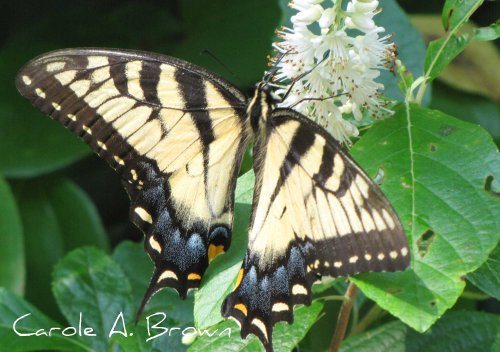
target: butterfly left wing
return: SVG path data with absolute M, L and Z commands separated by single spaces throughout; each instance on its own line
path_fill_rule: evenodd
M 60 50 L 42 55 L 25 65 L 18 74 L 16 84 L 20 92 L 35 106 L 79 136 L 121 176 L 131 199 L 130 218 L 145 234 L 145 249 L 155 264 L 155 271 L 143 303 L 156 291 L 166 286 L 175 288 L 183 299 L 189 289 L 198 286 L 209 261 L 229 247 L 231 237 L 235 181 L 248 136 L 244 110 L 246 99 L 236 88 L 208 71 L 178 59 L 162 55 L 144 52 L 110 49 L 79 48 Z
M 343 151 L 338 143 L 323 129 L 302 115 L 289 109 L 277 109 L 271 115 L 265 137 L 257 140 L 254 153 L 258 158 L 254 165 L 256 177 L 253 214 L 248 249 L 233 292 L 227 297 L 222 307 L 222 316 L 235 318 L 241 326 L 242 338 L 252 333 L 258 336 L 268 350 L 272 350 L 272 327 L 279 321 L 293 322 L 293 306 L 297 304 L 311 304 L 311 285 L 322 276 L 347 276 L 366 271 L 393 271 L 405 269 L 409 264 L 407 241 L 397 216 L 390 204 L 379 189 L 353 160 Z

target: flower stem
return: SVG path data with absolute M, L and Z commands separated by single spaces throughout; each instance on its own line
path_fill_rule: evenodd
M 347 328 L 351 311 L 353 306 L 357 288 L 354 283 L 350 282 L 347 288 L 345 295 L 345 299 L 342 304 L 339 314 L 334 335 L 329 348 L 329 352 L 338 352 L 341 344 L 344 338 Z

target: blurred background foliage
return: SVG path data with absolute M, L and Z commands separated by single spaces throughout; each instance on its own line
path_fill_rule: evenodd
M 134 280 L 145 286 L 149 277 L 150 265 L 145 254 L 139 254 L 139 246 L 126 241 L 141 242 L 142 234 L 128 220 L 129 203 L 118 176 L 85 145 L 68 131 L 36 110 L 19 95 L 14 86 L 15 74 L 23 64 L 37 55 L 54 49 L 87 46 L 138 49 L 168 54 L 200 65 L 216 72 L 248 92 L 261 77 L 266 67 L 275 31 L 289 14 L 285 1 L 255 0 L 236 1 L 224 0 L 69 1 L 59 0 L 39 1 L 3 2 L 0 17 L 0 229 L 0 285 L 21 296 L 54 321 L 65 321 L 55 302 L 51 286 L 51 275 L 55 264 L 71 250 L 84 245 L 94 246 L 114 256 L 132 283 L 132 288 L 123 288 L 136 304 L 141 295 Z M 467 121 L 482 125 L 500 144 L 500 80 L 498 42 L 475 42 L 450 65 L 433 87 L 426 100 L 426 105 Z M 391 1 L 380 1 L 385 11 L 380 15 L 380 24 L 393 33 L 402 59 L 416 77 L 421 74 L 425 49 L 423 44 L 442 35 L 440 12 L 444 1 L 418 2 L 409 0 Z M 168 309 L 173 323 L 192 324 L 192 300 L 182 304 L 171 292 L 165 292 L 150 305 Z M 335 321 L 323 319 L 319 321 L 302 342 L 303 350 L 317 351 L 326 349 Z M 498 301 L 491 299 L 478 300 L 462 296 L 454 309 L 499 311 Z M 499 10 L 494 1 L 488 1 L 472 16 L 472 21 L 481 26 L 486 26 L 498 19 Z M 386 95 L 400 99 L 395 78 L 387 73 L 381 77 L 387 88 Z M 340 303 L 328 300 L 323 308 L 328 317 L 335 317 Z M 366 299 L 361 294 L 356 303 L 357 315 L 363 315 L 373 307 L 363 304 Z M 488 298 L 469 282 L 466 291 L 481 298 Z M 168 345 L 174 350 L 184 350 L 185 346 L 176 341 Z M 376 325 L 391 321 L 390 316 L 381 314 Z M 339 294 L 335 287 L 325 289 L 332 294 Z M 201 53 L 209 50 L 223 65 L 209 55 Z M 345 351 L 357 350 L 350 343 Z M 243 170 L 248 170 L 251 165 L 247 160 Z M 55 293 L 65 291 L 61 288 L 54 287 Z M 393 327 L 398 331 L 406 328 L 398 325 Z

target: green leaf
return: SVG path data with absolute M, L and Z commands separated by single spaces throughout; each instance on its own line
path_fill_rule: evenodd
M 77 327 L 82 313 L 83 325 L 92 327 L 97 336 L 92 337 L 86 336 L 81 338 L 98 351 L 108 351 L 108 335 L 117 321 L 116 330 L 124 330 L 118 314 L 123 313 L 124 323 L 130 323 L 134 318 L 134 309 L 131 304 L 131 286 L 126 276 L 118 265 L 103 252 L 92 247 L 83 247 L 72 252 L 61 260 L 54 269 L 52 287 L 59 307 L 70 324 Z
M 0 175 L 0 269 L 0 286 L 7 288 L 16 293 L 21 294 L 24 292 L 25 278 L 25 260 L 24 253 L 23 234 L 21 220 L 15 201 L 8 184 Z
M 200 288 L 195 295 L 195 302 L 194 311 L 196 326 L 203 329 L 214 325 L 223 320 L 220 313 L 222 303 L 225 298 L 234 288 L 234 283 L 247 247 L 248 230 L 248 226 L 251 210 L 251 206 L 254 183 L 254 178 L 253 171 L 250 171 L 238 178 L 235 200 L 235 211 L 234 218 L 237 219 L 234 224 L 231 247 L 227 253 L 216 258 L 210 265 L 205 274 Z
M 154 295 L 148 304 L 137 327 L 130 327 L 130 332 L 133 332 L 133 336 L 114 335 L 111 341 L 119 344 L 125 352 L 148 351 L 154 350 L 185 351 L 186 347 L 181 343 L 182 335 L 181 331 L 172 328 L 182 328 L 193 325 L 193 300 L 191 295 L 185 300 L 181 300 L 175 290 L 167 288 Z M 137 310 L 148 285 L 153 268 L 151 261 L 145 253 L 142 244 L 125 241 L 118 245 L 111 257 L 118 263 L 130 281 L 132 289 L 132 307 Z M 145 341 L 150 337 L 162 331 L 154 329 L 153 324 L 160 320 L 162 312 L 166 314 L 165 321 L 159 325 L 168 328 L 174 333 L 161 336 L 149 341 Z M 147 319 L 150 319 L 151 336 L 148 335 Z M 152 316 L 157 313 L 157 320 Z
M 441 38 L 430 42 L 426 53 L 425 62 L 425 66 L 426 76 L 431 80 L 435 79 L 454 58 L 464 50 L 469 40 L 468 36 L 464 34 L 459 36 L 453 35 L 445 38 Z
M 470 17 L 475 11 L 483 2 L 485 0 L 446 0 L 446 1 L 443 7 L 442 16 L 442 20 L 443 26 L 445 30 L 450 32 L 455 31 L 464 23 L 468 21 Z
M 181 2 L 181 12 L 184 20 L 185 36 L 183 42 L 174 52 L 174 56 L 179 57 L 202 66 L 220 74 L 241 87 L 247 87 L 252 86 L 262 78 L 267 62 L 266 57 L 270 50 L 274 31 L 278 26 L 280 14 L 278 4 L 273 1 L 264 0 L 242 1 L 218 0 L 188 0 Z M 200 53 L 204 50 L 210 51 L 217 59 Z
M 212 275 L 206 275 L 204 280 L 206 282 L 202 287 L 195 295 L 196 299 L 195 301 L 194 312 L 197 324 L 198 327 L 203 329 L 214 325 L 223 320 L 223 319 L 220 313 L 223 300 L 233 290 L 233 282 L 241 267 L 241 258 L 236 263 L 230 267 L 223 269 L 220 265 L 211 271 Z M 221 288 L 226 288 L 222 292 Z M 214 294 L 217 299 L 213 299 Z
M 24 230 L 27 272 L 26 293 L 27 299 L 52 317 L 56 318 L 60 317 L 50 288 L 51 274 L 54 265 L 68 250 L 81 245 L 91 245 L 107 247 L 107 239 L 97 213 L 93 205 L 86 195 L 71 181 L 67 179 L 57 179 L 53 180 L 40 179 L 36 180 L 13 182 L 13 189 L 18 203 Z
M 57 350 L 66 351 L 91 351 L 91 348 L 75 337 L 67 337 L 61 334 L 61 330 L 55 332 L 50 336 L 33 336 L 39 329 L 44 329 L 47 334 L 51 327 L 61 327 L 59 324 L 51 320 L 33 306 L 27 302 L 3 288 L 0 288 L 0 350 L 9 352 L 22 351 Z M 23 334 L 34 334 L 30 336 L 20 336 L 14 331 L 13 326 L 14 322 L 25 315 L 25 317 L 17 322 L 15 326 L 17 332 Z
M 431 330 L 424 334 L 417 333 L 400 322 L 392 322 L 359 335 L 348 338 L 342 343 L 341 352 L 416 352 L 420 351 L 433 352 L 473 352 L 498 351 L 500 347 L 500 341 L 498 337 L 500 333 L 500 317 L 492 314 L 469 311 L 455 311 L 447 314 L 433 326 Z
M 113 253 L 112 257 L 116 263 L 118 263 L 130 281 L 132 290 L 132 304 L 136 310 L 138 308 L 147 289 L 153 270 L 153 264 L 145 252 L 142 244 L 125 241 L 118 245 Z M 143 317 L 147 317 L 149 313 L 155 313 L 159 311 L 167 311 L 169 319 L 177 325 L 193 324 L 193 300 L 190 296 L 185 300 L 181 300 L 175 290 L 167 288 L 154 295 L 146 307 Z
M 21 216 L 24 233 L 26 264 L 26 299 L 52 317 L 57 318 L 61 317 L 56 305 L 50 288 L 51 274 L 54 265 L 64 254 L 63 237 L 52 205 L 48 200 L 47 187 L 46 183 L 37 181 L 13 183 L 13 189 L 18 205 Z
M 46 50 L 42 43 L 34 43 L 29 47 L 22 45 L 22 41 L 13 40 L 5 45 L 0 51 L 0 71 L 5 79 L 5 84 L 0 86 L 0 151 L 0 172 L 9 177 L 31 177 L 56 170 L 69 164 L 89 154 L 90 150 L 85 144 L 56 122 L 51 120 L 36 109 L 17 92 L 14 85 L 15 76 L 21 65 L 38 54 Z
M 497 246 L 485 263 L 475 271 L 467 275 L 468 280 L 484 292 L 493 297 L 500 300 L 500 284 L 499 286 L 500 278 L 500 246 Z
M 469 122 L 480 125 L 490 133 L 498 146 L 500 143 L 500 117 L 500 111 L 498 103 L 493 102 L 489 99 L 479 96 L 466 93 L 455 89 L 436 81 L 433 85 L 431 108 L 439 110 L 456 117 Z
M 478 28 L 474 30 L 473 39 L 479 41 L 492 41 L 498 39 L 500 36 L 500 20 L 497 20 L 496 22 L 487 27 L 484 27 Z
M 248 352 L 259 351 L 265 351 L 257 337 L 251 335 L 244 339 L 239 338 L 239 330 L 236 324 L 232 321 L 225 321 L 209 329 L 208 332 L 214 333 L 217 328 L 217 331 L 212 337 L 205 335 L 199 336 L 189 348 L 188 352 L 209 351 L 213 352 L 224 351 L 244 351 Z M 315 302 L 309 307 L 302 306 L 294 310 L 294 322 L 291 326 L 282 322 L 275 326 L 273 337 L 273 344 L 275 352 L 289 352 L 301 341 L 307 332 L 316 321 L 323 308 L 322 302 Z M 222 333 L 227 329 L 230 329 L 231 333 L 230 338 L 226 333 Z
M 412 255 L 412 265 L 409 271 L 393 273 L 373 273 L 361 274 L 353 279 L 367 297 L 418 331 L 425 331 L 449 308 L 454 304 L 465 286 L 462 276 L 476 269 L 484 262 L 499 240 L 500 216 L 499 200 L 491 190 L 485 189 L 485 181 L 493 179 L 497 185 L 500 178 L 500 161 L 496 148 L 489 135 L 479 127 L 456 119 L 441 112 L 416 106 L 405 107 L 401 105 L 396 108 L 395 117 L 378 123 L 352 148 L 351 153 L 370 175 L 375 176 L 380 169 L 384 170 L 382 189 L 395 207 L 409 238 Z

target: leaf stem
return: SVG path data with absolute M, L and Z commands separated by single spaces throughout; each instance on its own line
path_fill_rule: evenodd
M 327 296 L 322 296 L 317 298 L 318 300 L 333 301 L 343 301 L 347 298 L 345 296 L 341 295 L 329 295 Z
M 460 296 L 463 298 L 473 300 L 485 300 L 491 298 L 489 295 L 483 293 L 468 291 L 463 291 L 462 295 Z
M 350 333 L 350 336 L 358 334 L 366 330 L 367 326 L 368 327 L 381 318 L 388 313 L 376 304 L 374 304 L 364 317 L 361 320 L 352 330 Z
M 357 288 L 354 283 L 350 282 L 348 286 L 345 294 L 345 298 L 342 304 L 339 314 L 336 326 L 334 335 L 329 348 L 329 352 L 338 352 L 341 344 L 344 338 L 349 320 L 349 318 L 354 302 L 355 296 L 357 292 Z
M 434 67 L 442 53 L 449 41 L 452 37 L 462 26 L 470 17 L 475 11 L 479 7 L 480 3 L 476 6 L 472 6 L 468 13 L 447 33 L 447 36 L 438 50 L 436 54 L 427 69 L 424 75 L 425 79 L 420 86 L 415 99 L 415 102 L 421 105 L 422 100 L 426 90 L 427 84 L 430 80 L 430 75 Z

